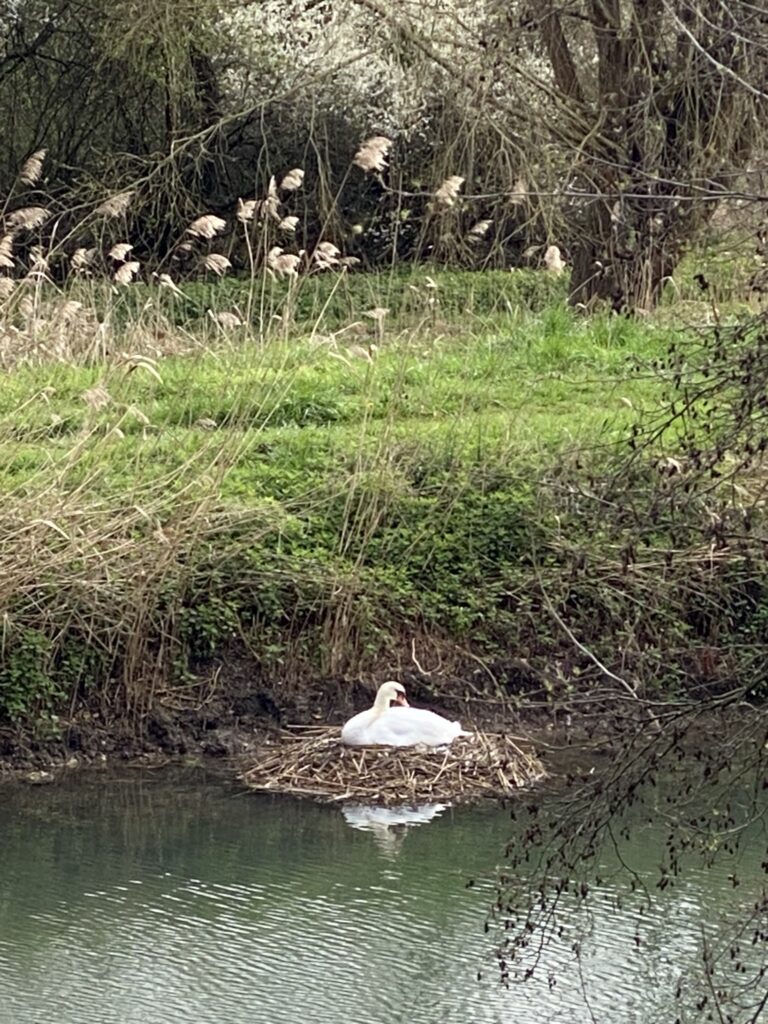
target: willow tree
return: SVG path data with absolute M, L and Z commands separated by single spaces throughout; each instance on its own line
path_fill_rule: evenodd
M 506 119 L 506 137 L 516 144 L 519 167 L 531 186 L 530 200 L 550 226 L 559 222 L 559 237 L 548 239 L 567 248 L 572 264 L 572 301 L 588 305 L 603 298 L 619 309 L 651 308 L 658 300 L 665 278 L 673 272 L 684 250 L 710 218 L 720 200 L 734 193 L 740 175 L 767 136 L 760 106 L 768 97 L 768 7 L 748 0 L 490 0 L 484 5 L 458 0 L 449 5 L 409 0 L 393 6 L 380 0 L 356 0 L 390 26 L 401 48 L 416 49 L 443 67 L 450 76 L 451 89 L 475 98 L 475 116 Z
M 29 152 L 45 146 L 49 155 L 49 167 L 58 167 L 62 178 L 82 173 L 99 178 L 125 157 L 134 174 L 147 158 L 168 153 L 178 140 L 213 126 L 220 117 L 220 92 L 214 60 L 220 46 L 221 5 L 215 0 L 143 0 L 142 4 L 124 0 L 111 5 L 92 0 L 17 3 L 13 0 L 0 0 L 0 115 L 8 129 L 0 142 L 0 169 L 10 181 Z
M 527 27 L 536 31 L 547 54 L 557 92 L 552 132 L 576 154 L 570 188 L 584 195 L 574 223 L 572 293 L 574 301 L 588 303 L 599 296 L 622 308 L 652 307 L 657 302 L 664 280 L 675 268 L 686 245 L 710 217 L 721 197 L 732 193 L 738 173 L 745 168 L 763 129 L 757 120 L 759 100 L 768 99 L 768 9 L 750 2 L 713 0 L 578 0 L 564 5 L 547 4 Z

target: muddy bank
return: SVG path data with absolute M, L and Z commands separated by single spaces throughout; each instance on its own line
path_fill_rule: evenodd
M 0 773 L 141 761 L 153 763 L 171 759 L 249 757 L 284 727 L 295 725 L 340 725 L 352 714 L 369 706 L 380 678 L 369 683 L 339 679 L 304 680 L 300 685 L 260 680 L 257 665 L 243 657 L 215 667 L 216 688 L 209 687 L 210 672 L 200 676 L 199 684 L 170 690 L 157 698 L 151 711 L 119 717 L 96 707 L 83 706 L 72 716 L 59 718 L 55 733 L 0 726 Z M 396 673 L 407 687 L 410 702 L 460 719 L 465 723 L 497 731 L 513 729 L 560 735 L 565 741 L 574 731 L 573 719 L 546 707 L 539 693 L 523 694 L 519 675 L 508 672 L 503 689 L 483 690 L 476 680 L 460 677 L 429 678 L 417 673 Z M 592 731 L 594 723 L 584 717 L 578 732 Z
M 249 759 L 288 726 L 341 725 L 347 718 L 371 704 L 377 686 L 386 676 L 386 669 L 369 681 L 320 678 L 289 682 L 261 680 L 256 662 L 246 657 L 229 657 L 227 661 L 210 665 L 192 683 L 157 695 L 152 709 L 120 717 L 97 706 L 81 706 L 73 716 L 59 718 L 55 732 L 0 726 L 0 775 L 127 763 L 157 764 L 183 760 Z M 519 660 L 511 659 L 507 665 L 493 665 L 492 683 L 487 671 L 437 677 L 408 671 L 391 672 L 405 684 L 411 703 L 461 720 L 466 728 L 530 736 L 536 745 L 566 750 L 587 743 L 594 754 L 610 750 L 611 741 L 624 733 L 654 727 L 641 703 L 612 698 L 603 685 L 591 695 L 583 679 L 578 693 L 569 695 L 544 693 L 538 680 L 521 670 Z

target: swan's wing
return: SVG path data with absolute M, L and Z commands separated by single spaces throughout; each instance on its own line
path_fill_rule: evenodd
M 422 744 L 433 746 L 449 743 L 463 732 L 460 723 L 451 721 L 425 709 L 405 708 L 392 708 L 377 719 L 368 731 L 370 743 L 398 746 L 408 746 Z
M 368 725 L 372 716 L 369 710 L 359 713 L 351 718 L 342 726 L 341 735 L 342 742 L 348 745 L 359 746 L 368 744 L 374 742 L 367 738 Z

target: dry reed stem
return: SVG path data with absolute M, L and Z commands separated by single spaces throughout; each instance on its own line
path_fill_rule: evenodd
M 364 800 L 376 804 L 398 804 L 428 801 L 468 802 L 512 795 L 521 788 L 543 777 L 545 770 L 535 755 L 525 751 L 503 734 L 478 733 L 457 739 L 447 748 L 399 748 L 385 747 L 351 748 L 341 743 L 337 727 L 315 727 L 298 732 L 284 731 L 276 743 L 266 748 L 257 762 L 241 775 L 243 780 L 250 789 L 313 797 L 320 801 Z

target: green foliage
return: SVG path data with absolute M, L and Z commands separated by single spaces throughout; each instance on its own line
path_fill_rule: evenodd
M 60 678 L 54 670 L 52 655 L 53 642 L 41 629 L 26 627 L 13 631 L 5 640 L 5 648 L 0 661 L 0 712 L 13 721 L 44 718 L 51 715 L 67 692 L 65 679 Z
M 234 277 L 213 281 L 189 281 L 181 285 L 181 296 L 156 287 L 138 284 L 121 292 L 118 303 L 109 287 L 89 284 L 82 289 L 103 317 L 109 309 L 118 329 L 147 317 L 147 301 L 153 301 L 156 311 L 182 328 L 200 321 L 210 326 L 209 312 L 236 312 L 242 316 L 251 308 L 253 326 L 274 333 L 276 317 L 283 321 L 288 309 L 292 328 L 302 330 L 318 324 L 322 330 L 335 330 L 363 318 L 366 311 L 377 306 L 388 309 L 388 320 L 397 324 L 427 322 L 444 317 L 469 323 L 525 311 L 534 313 L 549 309 L 567 297 L 567 278 L 531 270 L 450 271 L 427 267 L 391 271 L 334 275 L 323 274 L 306 276 L 297 282 L 260 275 L 254 280 Z

